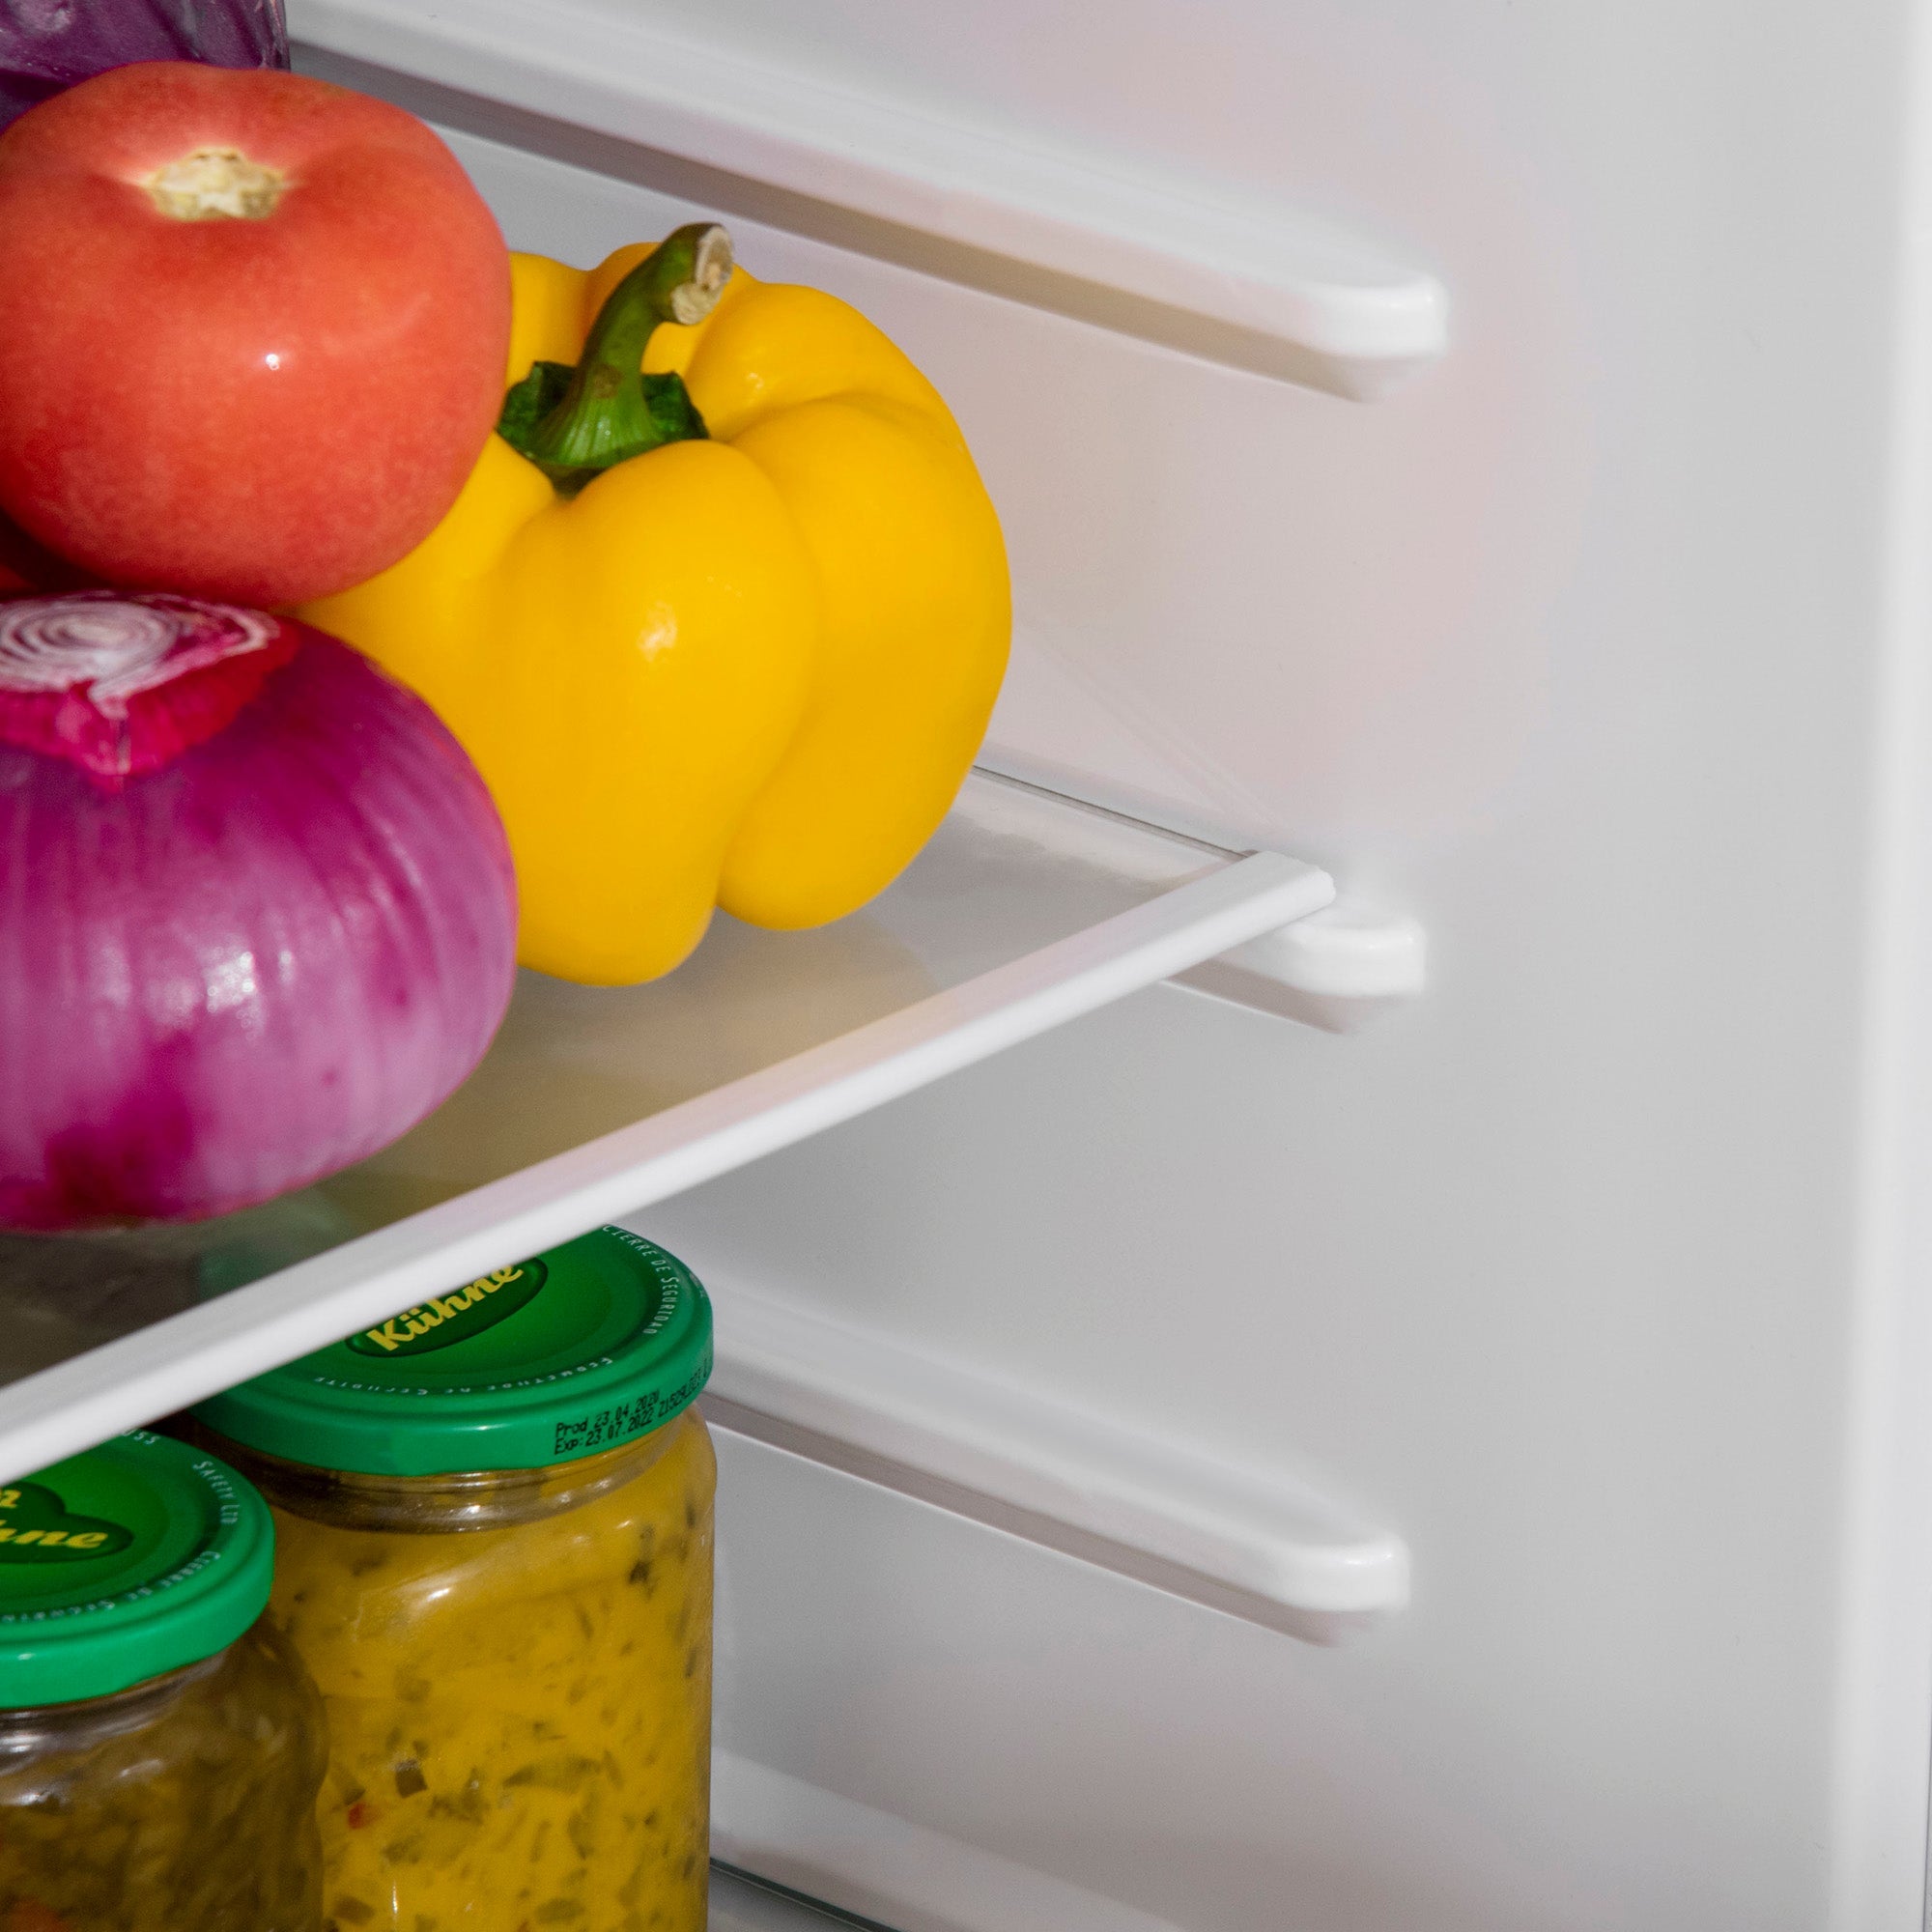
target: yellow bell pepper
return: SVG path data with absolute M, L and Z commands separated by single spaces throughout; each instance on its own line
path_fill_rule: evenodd
M 656 249 L 628 246 L 587 273 L 534 255 L 514 255 L 515 317 L 507 379 L 532 394 L 548 377 L 570 384 L 519 450 L 495 434 L 446 519 L 412 554 L 372 581 L 298 612 L 369 653 L 436 707 L 481 769 L 506 824 L 519 876 L 524 963 L 587 983 L 630 983 L 668 972 L 698 943 L 715 903 L 759 926 L 799 929 L 840 918 L 873 897 L 916 856 L 949 808 L 981 739 L 1004 671 L 1010 627 L 1009 582 L 998 522 L 955 423 L 932 386 L 881 332 L 843 302 L 809 288 L 760 284 L 732 264 L 723 229 L 687 228 Z M 650 446 L 678 404 L 674 375 L 702 419 L 695 434 Z

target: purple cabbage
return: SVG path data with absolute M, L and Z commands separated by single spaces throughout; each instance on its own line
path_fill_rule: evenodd
M 141 61 L 188 60 L 234 68 L 289 68 L 289 49 L 281 0 L 0 0 L 0 128 L 42 100 L 102 71 Z

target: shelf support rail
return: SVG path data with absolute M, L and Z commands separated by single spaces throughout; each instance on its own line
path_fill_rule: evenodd
M 1261 1469 L 1008 1383 L 811 1309 L 765 1297 L 714 1277 L 719 1356 L 702 1406 L 710 1424 L 1312 1643 L 1341 1643 L 1404 1607 L 1409 1595 L 1409 1554 L 1401 1537 L 1373 1524 L 1308 1477 Z

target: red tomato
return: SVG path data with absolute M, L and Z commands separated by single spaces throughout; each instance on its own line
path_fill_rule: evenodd
M 131 65 L 94 77 L 28 111 L 0 142 L 0 506 L 38 540 L 106 581 L 268 607 L 327 595 L 374 575 L 420 542 L 453 502 L 500 411 L 510 318 L 508 253 L 495 220 L 453 156 L 422 123 L 391 105 L 306 76 L 168 62 Z

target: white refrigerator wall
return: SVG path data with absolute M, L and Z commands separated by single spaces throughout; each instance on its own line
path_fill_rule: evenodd
M 1107 143 L 1361 219 L 1438 270 L 1454 300 L 1450 358 L 1377 407 L 1350 406 L 1049 319 L 934 325 L 913 345 L 961 410 L 1012 534 L 1023 641 L 996 749 L 1122 800 L 1151 794 L 1309 856 L 1428 924 L 1436 983 L 1425 1007 L 1375 1035 L 1338 1041 L 1166 991 L 1141 999 L 646 1217 L 703 1269 L 833 1308 L 1028 1384 L 1293 1467 L 1313 1463 L 1409 1537 L 1417 1597 L 1404 1619 L 1350 1650 L 1321 1651 L 1189 1607 L 758 1449 L 727 1456 L 724 1748 L 741 1758 L 1194 1932 L 1905 1931 L 1920 1922 L 1932 1614 L 1927 1599 L 1921 1246 L 1897 1245 L 1919 1173 L 1912 843 L 1923 819 L 1922 454 L 1922 21 L 1901 7 L 1428 5 L 974 8 L 706 9 L 692 24 L 970 111 Z M 932 1923 L 1017 1923 L 962 1881 L 923 1895 Z M 883 1914 L 919 1889 L 865 1880 Z M 985 299 L 932 291 L 935 318 Z
M 1434 986 L 1417 1009 L 1347 1039 L 1159 989 L 640 1218 L 715 1283 L 725 1325 L 734 1283 L 812 1306 L 1030 1388 L 1333 1484 L 1409 1539 L 1414 1605 L 1355 1647 L 1324 1651 L 1203 1610 L 761 1447 L 724 1445 L 720 1813 L 724 1848 L 896 1923 L 964 1932 L 1909 1932 L 1920 1923 L 1932 1701 L 1932 1340 L 1925 1331 L 1926 848 L 1932 802 L 1923 548 L 1932 545 L 1927 43 L 1919 6 L 1523 0 L 1123 0 L 1120 3 L 657 0 L 658 22 L 838 86 L 1352 222 L 1450 289 L 1451 353 L 1377 405 L 1350 404 L 737 221 L 748 264 L 847 292 L 897 333 L 954 403 L 1008 523 L 1020 640 L 992 752 L 1011 769 L 1304 855 L 1430 930 Z M 517 242 L 586 260 L 672 205 L 464 142 Z

